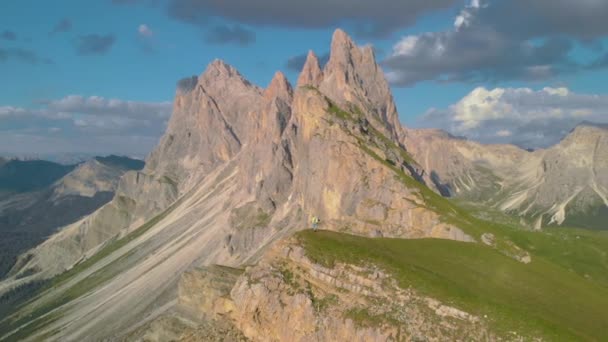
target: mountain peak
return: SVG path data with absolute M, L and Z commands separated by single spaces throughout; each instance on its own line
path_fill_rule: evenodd
M 332 37 L 331 49 L 331 53 L 337 52 L 345 49 L 352 49 L 355 45 L 352 39 L 346 32 L 341 29 L 336 29 Z
M 338 29 L 333 33 L 330 51 L 330 58 L 324 70 L 329 70 L 337 68 L 344 70 L 348 66 L 352 66 L 356 62 L 357 56 L 355 56 L 359 53 L 358 48 L 352 39 L 347 33 L 340 29 Z
M 236 78 L 244 80 L 244 79 L 237 69 L 223 61 L 224 60 L 216 59 L 210 63 L 205 71 L 201 76 L 201 78 L 207 80 Z
M 285 76 L 281 71 L 277 71 L 274 76 L 269 85 L 267 89 L 265 90 L 264 95 L 266 99 L 271 99 L 277 97 L 289 97 L 292 93 L 292 89 L 291 85 Z
M 608 136 L 608 124 L 601 124 L 587 121 L 583 121 L 572 129 L 568 134 L 564 136 L 562 140 L 556 145 L 554 147 L 562 146 L 572 144 L 582 145 L 595 146 L 597 139 Z
M 220 59 L 215 59 L 209 64 L 208 69 L 211 68 L 221 70 L 230 70 L 234 69 L 232 66 L 228 64 L 224 61 Z
M 323 70 L 323 79 L 319 88 L 326 95 L 338 103 L 352 103 L 363 108 L 371 108 L 374 116 L 380 118 L 388 135 L 396 138 L 401 135 L 401 126 L 399 122 L 396 109 L 388 83 L 383 72 L 377 63 L 371 46 L 359 47 L 354 42 L 343 30 L 337 29 L 334 33 L 331 45 L 330 58 Z
M 308 85 L 318 86 L 321 80 L 323 75 L 320 66 L 319 60 L 315 53 L 311 49 L 308 53 L 306 61 L 297 82 L 298 87 Z

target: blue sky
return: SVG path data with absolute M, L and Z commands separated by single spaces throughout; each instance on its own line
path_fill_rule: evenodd
M 517 113 L 502 113 L 500 121 L 490 121 L 481 113 L 470 114 L 467 110 L 477 111 L 477 104 L 468 102 L 464 109 L 463 100 L 475 89 L 519 89 L 568 88 L 568 95 L 547 103 L 560 103 L 564 109 L 571 108 L 571 97 L 577 95 L 576 113 L 591 113 L 584 118 L 596 121 L 608 121 L 601 105 L 592 101 L 580 103 L 581 96 L 605 96 L 608 92 L 606 43 L 608 6 L 597 0 L 583 0 L 576 6 L 564 0 L 458 1 L 383 0 L 373 3 L 362 0 L 338 0 L 327 6 L 326 1 L 314 0 L 305 3 L 269 0 L 254 2 L 242 0 L 121 0 L 59 1 L 3 0 L 0 9 L 0 153 L 48 153 L 79 152 L 145 155 L 158 140 L 168 116 L 176 82 L 183 77 L 201 73 L 210 61 L 218 57 L 233 65 L 249 80 L 261 86 L 267 85 L 276 70 L 284 70 L 292 81 L 297 78 L 297 72 L 288 66 L 288 61 L 313 49 L 319 56 L 327 52 L 333 30 L 339 26 L 352 33 L 358 44 L 372 44 L 391 83 L 402 122 L 409 126 L 435 126 L 487 142 L 506 142 L 532 146 L 553 143 L 554 138 L 523 143 L 517 132 L 530 123 L 525 118 L 537 115 L 539 108 L 520 106 Z M 544 115 L 532 118 L 545 120 L 545 137 L 551 129 L 562 131 L 575 124 L 573 111 L 554 120 Z M 495 13 L 519 13 L 518 3 L 531 7 L 519 18 L 523 24 L 510 23 Z M 493 138 L 479 135 L 477 130 L 487 129 L 487 123 L 494 129 L 500 125 L 511 131 Z M 500 104 L 518 101 L 511 98 L 498 98 Z M 469 131 L 458 128 L 471 126 L 471 119 L 478 125 Z M 565 12 L 573 22 L 561 22 Z M 528 31 L 522 28 L 526 19 L 531 23 Z M 398 45 L 409 37 L 408 44 Z M 436 121 L 439 112 L 444 119 Z

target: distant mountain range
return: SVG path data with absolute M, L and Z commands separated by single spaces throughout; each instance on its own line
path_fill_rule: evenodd
M 112 198 L 121 176 L 127 171 L 143 169 L 144 162 L 125 157 L 110 156 L 106 157 L 96 157 L 86 162 L 75 165 L 63 165 L 53 162 L 38 160 L 9 160 L 0 166 L 0 252 L 0 277 L 4 277 L 15 262 L 17 256 L 43 241 L 63 226 L 72 223 L 102 206 Z
M 446 195 L 465 199 L 486 205 L 517 216 L 527 225 L 539 229 L 549 226 L 563 226 L 599 229 L 608 229 L 608 129 L 606 125 L 583 123 L 574 129 L 558 144 L 549 148 L 529 152 L 510 145 L 484 145 L 470 141 L 454 138 L 440 131 L 432 130 L 409 130 L 402 141 L 425 171 L 429 183 Z
M 18 153 L 0 152 L 0 159 L 9 160 L 34 161 L 42 160 L 56 163 L 64 165 L 74 165 L 99 157 L 95 154 L 89 153 L 46 153 L 42 154 L 36 153 Z M 143 156 L 128 156 L 128 158 L 138 160 L 143 160 Z

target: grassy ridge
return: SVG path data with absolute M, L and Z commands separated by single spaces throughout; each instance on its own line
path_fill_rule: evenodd
M 356 264 L 375 264 L 390 272 L 402 287 L 413 287 L 421 293 L 441 300 L 446 303 L 480 316 L 486 314 L 493 320 L 489 323 L 500 333 L 514 331 L 533 336 L 541 336 L 550 340 L 605 340 L 608 323 L 608 289 L 597 282 L 589 280 L 554 263 L 548 258 L 533 258 L 532 263 L 525 265 L 483 245 L 436 239 L 408 240 L 380 238 L 366 238 L 325 231 L 317 232 L 304 231 L 296 235 L 305 248 L 308 256 L 316 262 L 329 266 L 337 262 Z
M 538 231 L 531 231 L 523 229 L 519 226 L 517 218 L 508 215 L 498 210 L 465 202 L 459 201 L 454 204 L 476 218 L 481 229 L 492 229 L 499 232 L 507 239 L 522 248 L 533 253 L 536 258 L 543 258 L 579 275 L 608 287 L 608 231 L 597 231 L 568 227 L 553 227 Z

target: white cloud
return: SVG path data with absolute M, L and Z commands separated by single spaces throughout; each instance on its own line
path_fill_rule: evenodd
M 0 118 L 12 116 L 17 116 L 21 115 L 25 113 L 25 110 L 21 108 L 10 106 L 0 106 Z
M 608 95 L 581 94 L 575 93 L 566 88 L 552 88 L 548 87 L 538 90 L 527 88 L 502 88 L 488 89 L 479 86 L 460 100 L 446 109 L 431 109 L 420 118 L 418 125 L 424 127 L 435 127 L 444 129 L 455 135 L 461 136 L 487 143 L 513 143 L 528 148 L 545 147 L 556 143 L 568 132 L 578 124 L 584 121 L 600 123 L 608 123 Z
M 75 114 L 81 114 L 101 116 L 112 116 L 127 117 L 136 119 L 167 118 L 171 115 L 172 102 L 166 102 L 150 103 L 144 102 L 128 101 L 117 99 L 109 99 L 97 96 L 86 97 L 79 95 L 70 95 L 60 99 L 46 102 L 48 108 L 54 111 L 59 112 Z
M 441 31 L 434 31 L 405 36 L 395 43 L 392 50 L 383 63 L 390 76 L 391 84 L 398 86 L 409 86 L 424 81 L 451 82 L 498 82 L 507 80 L 530 81 L 547 80 L 563 74 L 569 74 L 593 68 L 608 67 L 602 49 L 594 49 L 590 43 L 608 35 L 608 1 L 592 0 L 577 2 L 576 7 L 568 0 L 512 0 L 504 1 L 470 0 L 453 19 L 451 28 Z M 575 48 L 583 49 L 591 58 L 582 58 L 580 54 L 571 53 Z
M 152 31 L 148 25 L 144 24 L 140 24 L 138 27 L 138 33 L 142 36 L 146 37 L 150 37 L 154 35 L 153 31 Z
M 395 55 L 406 56 L 411 55 L 414 51 L 418 38 L 417 36 L 408 36 L 406 37 L 405 37 L 400 41 L 393 47 L 393 54 Z
M 542 90 L 546 93 L 551 95 L 566 96 L 570 94 L 570 90 L 564 87 L 556 88 L 546 87 Z
M 59 99 L 40 101 L 41 108 L 32 109 L 9 106 L 0 106 L 0 152 L 36 153 L 53 151 L 59 153 L 70 152 L 119 153 L 136 154 L 142 156 L 149 152 L 165 129 L 172 110 L 172 102 L 146 102 L 130 101 L 93 96 L 70 95 Z M 119 142 L 131 142 L 121 146 Z M 129 137 L 138 137 L 135 141 Z
M 508 137 L 512 136 L 512 132 L 508 130 L 500 130 L 496 132 L 496 136 L 501 137 Z
M 454 28 L 458 29 L 469 26 L 474 18 L 477 9 L 482 8 L 481 0 L 471 0 L 470 4 L 463 9 L 460 13 L 455 19 L 454 24 Z

